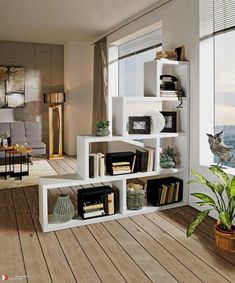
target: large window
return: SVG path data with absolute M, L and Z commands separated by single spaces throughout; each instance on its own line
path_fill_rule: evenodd
M 235 43 L 235 30 L 220 34 L 215 37 L 215 134 L 223 130 L 224 143 L 231 146 L 235 147 L 235 61 L 234 57 Z M 232 158 L 228 165 L 235 168 L 235 158 Z
M 161 28 L 154 31 L 120 45 L 119 48 L 119 96 L 144 96 L 144 63 L 148 61 L 154 60 L 157 51 L 161 50 Z
M 201 71 L 204 77 L 201 76 L 201 98 L 214 103 L 213 114 L 211 111 L 210 105 L 205 106 L 210 110 L 204 109 L 204 119 L 203 123 L 207 124 L 206 128 L 201 125 L 203 129 L 202 136 L 206 132 L 214 130 L 214 134 L 224 131 L 223 132 L 222 138 L 225 144 L 235 148 L 235 61 L 234 57 L 235 43 L 235 0 L 200 0 L 200 12 L 201 62 Z M 235 150 L 232 159 L 226 164 L 229 166 L 235 168 Z M 214 121 L 213 127 L 208 126 L 208 121 Z M 214 115 L 212 120 L 209 116 L 207 121 L 205 115 Z M 206 98 L 207 95 L 214 95 L 211 100 Z M 218 163 L 218 157 L 214 157 L 214 162 Z M 212 75 L 206 75 L 209 71 Z M 205 151 L 205 147 L 200 147 Z

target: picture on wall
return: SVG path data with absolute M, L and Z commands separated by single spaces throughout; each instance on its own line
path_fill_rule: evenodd
M 24 67 L 20 66 L 0 66 L 0 108 L 20 108 L 24 107 L 25 101 L 25 74 Z

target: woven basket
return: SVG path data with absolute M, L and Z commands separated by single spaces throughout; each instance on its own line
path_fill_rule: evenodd
M 128 183 L 127 196 L 127 209 L 133 210 L 137 210 L 142 208 L 144 204 L 145 200 L 146 191 L 146 187 L 144 186 L 143 185 L 130 183 L 129 185 Z M 130 190 L 130 188 L 132 188 L 135 190 Z

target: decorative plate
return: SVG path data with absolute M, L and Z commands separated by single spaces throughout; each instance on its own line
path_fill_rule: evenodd
M 150 116 L 151 118 L 151 133 L 153 134 L 161 132 L 161 131 L 165 126 L 165 119 L 163 115 L 158 111 L 150 111 L 144 114 L 146 116 Z

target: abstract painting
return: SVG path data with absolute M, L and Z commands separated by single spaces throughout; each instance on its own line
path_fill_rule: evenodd
M 14 66 L 0 66 L 0 108 L 20 108 L 24 107 L 25 101 L 25 76 L 24 67 Z

